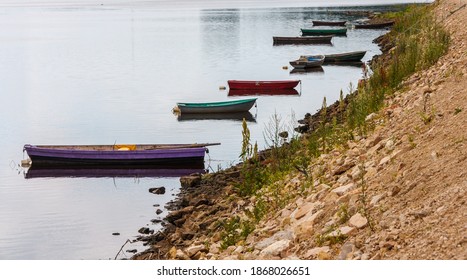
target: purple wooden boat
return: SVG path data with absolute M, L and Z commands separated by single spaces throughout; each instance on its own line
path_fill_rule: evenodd
M 26 151 L 31 160 L 33 165 L 64 165 L 68 164 L 99 165 L 138 165 L 145 164 L 152 165 L 185 163 L 204 161 L 204 157 L 207 150 L 206 146 L 217 145 L 221 143 L 209 143 L 205 144 L 158 144 L 102 145 L 25 145 L 22 151 Z

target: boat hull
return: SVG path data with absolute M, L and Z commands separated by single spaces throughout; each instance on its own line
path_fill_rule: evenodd
M 112 145 L 80 146 L 41 146 L 25 145 L 24 149 L 32 161 L 32 165 L 36 166 L 40 165 L 44 166 L 61 165 L 105 165 L 109 166 L 116 165 L 148 165 L 171 164 L 200 162 L 204 161 L 206 147 L 176 147 L 167 147 L 149 150 L 127 150 L 111 149 Z
M 250 110 L 256 102 L 256 98 L 253 99 L 229 101 L 225 102 L 201 103 L 177 103 L 177 106 L 182 114 L 186 113 L 191 114 L 221 113 L 230 113 L 245 112 Z
M 233 80 L 229 80 L 228 83 L 230 90 L 248 90 L 259 89 L 263 90 L 286 89 L 292 89 L 296 87 L 301 80 L 271 81 L 245 81 Z
M 274 45 L 295 44 L 331 44 L 332 36 L 308 36 L 302 37 L 304 36 L 300 37 L 273 37 L 273 43 Z
M 347 21 L 312 21 L 314 27 L 315 26 L 345 26 L 346 22 Z
M 303 36 L 316 36 L 327 35 L 342 36 L 346 36 L 347 30 L 348 29 L 345 28 L 341 29 L 301 29 L 302 35 Z
M 379 23 L 367 24 L 356 24 L 354 25 L 355 29 L 381 29 L 393 26 L 395 22 L 394 21 L 390 21 L 390 22 Z
M 318 56 L 304 56 L 300 57 L 300 59 L 288 62 L 295 68 L 302 69 L 308 68 L 319 67 L 323 64 L 325 56 L 321 55 L 316 55 Z
M 325 55 L 324 61 L 325 63 L 336 62 L 360 62 L 363 57 L 365 56 L 366 52 L 367 51 L 359 51 L 357 52 L 353 52 L 337 54 L 331 54 Z

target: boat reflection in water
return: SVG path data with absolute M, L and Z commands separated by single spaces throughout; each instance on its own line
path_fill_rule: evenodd
M 281 95 L 294 96 L 298 96 L 301 94 L 295 89 L 230 89 L 228 93 L 228 96 L 243 96 L 270 95 L 277 96 Z
M 177 120 L 180 121 L 187 121 L 210 120 L 226 120 L 243 121 L 244 118 L 247 122 L 256 122 L 256 116 L 253 116 L 250 112 L 246 112 L 224 113 L 208 113 L 204 114 L 196 113 L 191 114 L 187 113 L 178 114 L 177 116 Z
M 319 67 L 301 68 L 295 68 L 290 71 L 290 74 L 301 74 L 318 73 L 324 73 L 324 70 L 322 66 L 317 66 Z
M 180 177 L 195 173 L 207 173 L 203 162 L 197 162 L 197 163 L 170 165 L 150 166 L 152 165 L 130 165 L 132 166 L 101 165 L 95 166 L 79 165 L 49 166 L 36 166 L 32 165 L 24 174 L 25 179 L 40 178 L 80 177 L 87 178 L 103 178 L 107 177 L 111 178 L 118 177 L 134 177 L 138 178 L 147 177 Z
M 342 66 L 359 67 L 363 67 L 365 63 L 361 61 L 355 62 L 347 62 L 341 61 L 343 62 L 326 62 L 326 60 L 323 64 L 323 65 L 330 66 Z

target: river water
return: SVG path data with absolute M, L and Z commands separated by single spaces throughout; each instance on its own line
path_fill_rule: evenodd
M 164 206 L 177 194 L 180 187 L 178 173 L 159 171 L 150 175 L 132 174 L 125 176 L 96 171 L 73 174 L 48 174 L 36 177 L 20 166 L 20 161 L 28 156 L 22 151 L 24 144 L 81 144 L 221 142 L 220 146 L 212 146 L 204 168 L 212 171 L 237 163 L 241 145 L 241 120 L 234 116 L 228 119 L 180 119 L 171 112 L 176 102 L 201 102 L 239 99 L 218 88 L 226 85 L 228 79 L 269 80 L 301 79 L 302 83 L 297 95 L 258 96 L 257 107 L 250 111 L 248 125 L 251 131 L 251 139 L 258 142 L 260 149 L 266 146 L 264 133 L 273 114 L 280 116 L 285 125 L 295 125 L 293 119 L 318 110 L 325 96 L 329 104 L 339 98 L 340 89 L 347 93 L 350 82 L 356 84 L 362 73 L 361 67 L 345 66 L 324 66 L 322 72 L 291 73 L 291 67 L 283 69 L 292 60 L 303 54 L 320 54 L 366 50 L 365 62 L 381 52 L 371 41 L 387 31 L 381 30 L 348 30 L 348 37 L 335 37 L 331 45 L 273 46 L 271 36 L 298 36 L 301 27 L 310 27 L 313 19 L 358 21 L 361 17 L 344 14 L 341 7 L 317 8 L 326 4 L 318 1 L 311 7 L 304 1 L 101 1 L 102 5 L 87 1 L 20 1 L 0 1 L 0 259 L 113 259 L 127 239 L 134 240 L 142 226 L 157 230 L 160 225 L 150 223 L 151 219 L 163 217 L 167 212 Z M 125 246 L 118 258 L 130 257 L 129 249 L 143 250 L 141 243 L 132 243 Z M 149 187 L 166 187 L 166 194 L 156 195 L 148 192 Z M 347 1 L 327 1 L 328 5 L 343 6 Z M 159 215 L 155 214 L 157 209 L 164 211 Z

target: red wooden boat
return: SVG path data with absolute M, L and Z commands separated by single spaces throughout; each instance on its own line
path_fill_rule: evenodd
M 272 81 L 248 81 L 232 80 L 228 80 L 228 84 L 231 90 L 240 89 L 292 89 L 296 87 L 300 82 L 300 80 L 294 80 Z

